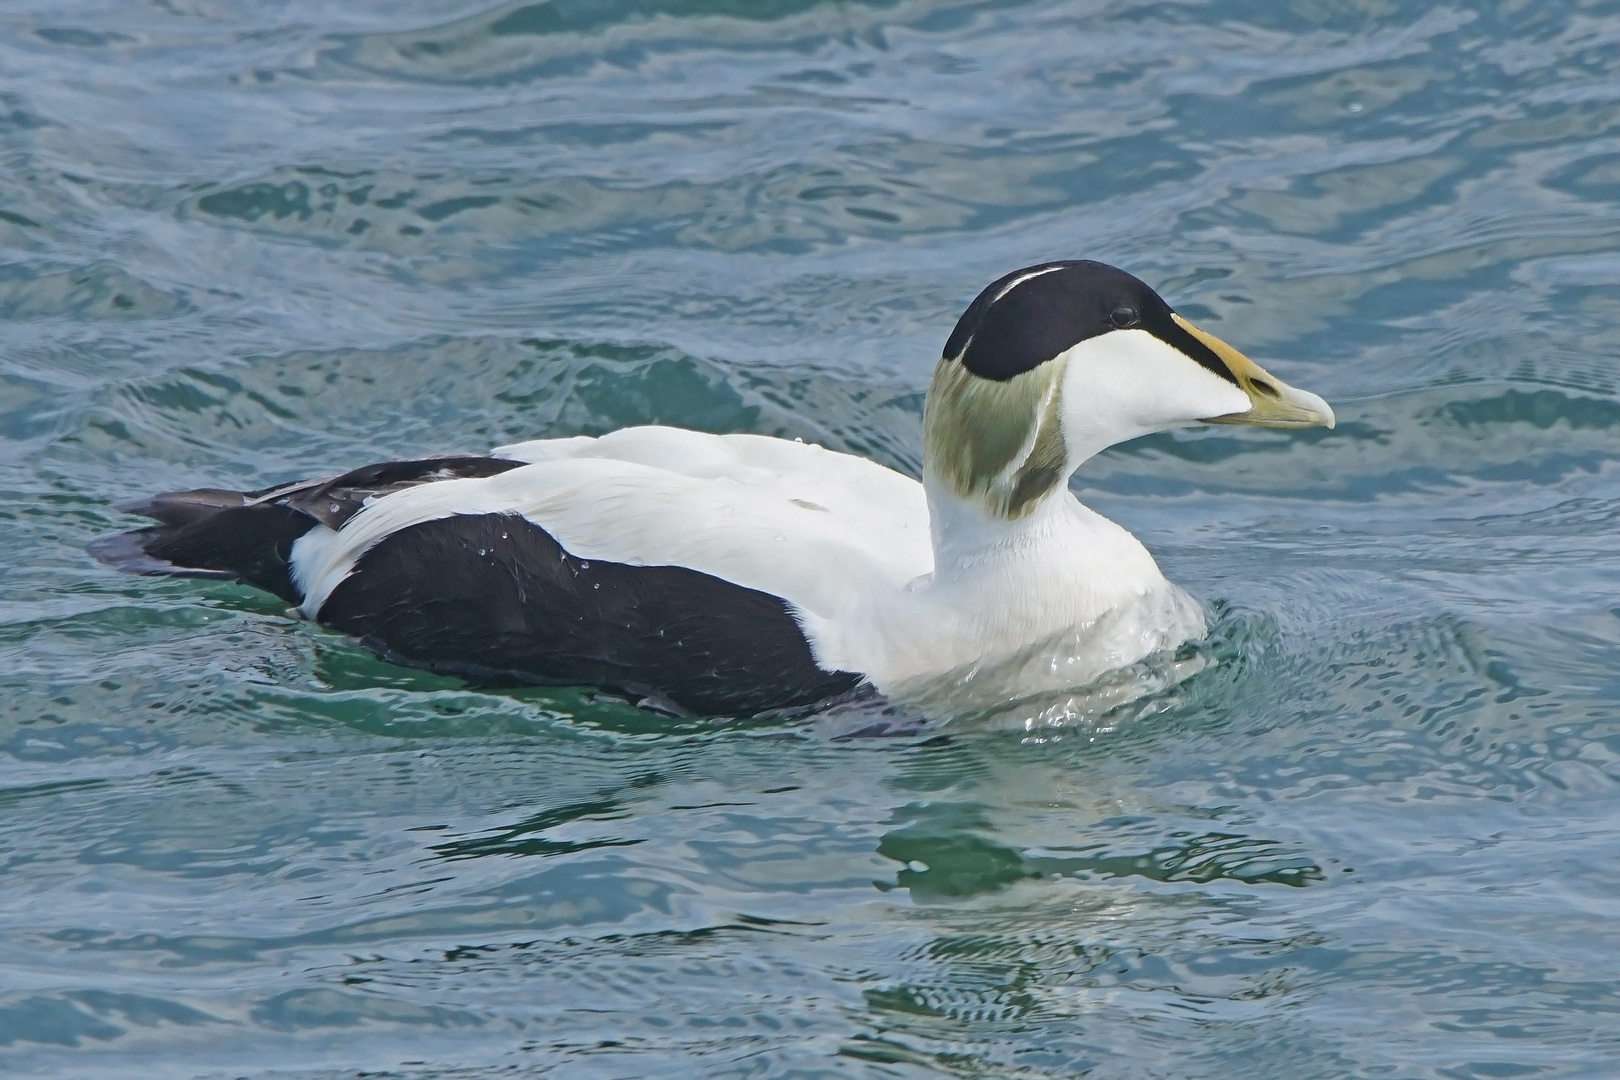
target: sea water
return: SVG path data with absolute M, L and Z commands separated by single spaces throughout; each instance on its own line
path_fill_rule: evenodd
M 1030 2 L 735 0 L 16 1 L 0 22 L 0 1074 L 68 1077 L 1418 1077 L 1469 1080 L 1620 1075 L 1620 466 L 1620 8 L 1593 0 L 1267 0 Z M 84 554 L 87 540 L 137 523 L 110 508 L 127 496 L 198 485 L 255 487 L 384 460 L 653 422 L 804 438 L 917 473 L 922 390 L 954 318 L 983 285 L 1019 265 L 1074 256 L 1104 259 L 1144 277 L 1183 313 L 1338 410 L 1335 431 L 1177 431 L 1111 450 L 1077 474 L 1076 494 L 1137 534 L 1209 614 L 1198 670 L 1110 708 L 1056 700 L 940 725 L 871 704 L 753 722 L 665 718 L 586 688 L 495 692 L 392 666 L 245 587 L 115 575 Z

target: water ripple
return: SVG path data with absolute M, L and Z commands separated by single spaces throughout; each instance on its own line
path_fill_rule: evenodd
M 1615 338 L 1620 324 L 1620 19 L 1602 5 L 1132 0 L 666 0 L 126 5 L 96 0 L 69 9 L 24 2 L 0 14 L 0 319 L 0 522 L 9 540 L 0 582 L 0 1067 L 9 1075 L 260 1077 L 570 1075 L 930 1076 L 1595 1076 L 1617 1058 L 1613 833 L 1620 789 Z M 1080 496 L 1133 530 L 1210 611 L 1211 637 L 1125 695 L 1059 695 L 944 724 L 865 698 L 808 717 L 671 721 L 583 687 L 496 692 L 389 665 L 240 586 L 116 577 L 91 565 L 84 542 L 127 523 L 109 504 L 136 493 L 219 482 L 251 487 L 387 458 L 655 422 L 800 437 L 917 473 L 922 391 L 948 326 L 985 280 L 1051 256 L 1108 258 L 1146 277 L 1184 312 L 1339 409 L 1334 432 L 1182 431 L 1108 451 L 1076 478 Z

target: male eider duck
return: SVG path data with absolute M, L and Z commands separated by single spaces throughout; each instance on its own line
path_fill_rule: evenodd
M 925 400 L 921 483 L 874 462 L 801 442 L 746 434 L 713 435 L 659 426 L 503 446 L 489 456 L 451 456 L 370 465 L 341 475 L 249 492 L 207 489 L 164 494 L 123 507 L 160 524 L 96 541 L 94 554 L 108 564 L 137 573 L 229 578 L 278 594 L 315 622 L 352 635 L 390 661 L 483 680 L 595 685 L 698 714 L 747 714 L 805 706 L 867 685 L 900 700 L 948 683 L 1006 699 L 1079 685 L 1204 633 L 1199 606 L 1163 577 L 1150 554 L 1130 533 L 1081 505 L 1067 487 L 1072 472 L 1101 449 L 1142 435 L 1197 422 L 1295 428 L 1334 424 L 1333 410 L 1318 396 L 1288 386 L 1225 343 L 1179 316 L 1151 287 L 1124 271 L 1093 261 L 1060 261 L 1024 268 L 993 282 L 968 307 L 948 339 Z

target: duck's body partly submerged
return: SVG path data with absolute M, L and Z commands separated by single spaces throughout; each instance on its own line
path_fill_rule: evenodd
M 128 507 L 161 523 L 97 543 L 102 560 L 136 572 L 232 577 L 278 593 L 315 621 L 355 635 L 389 659 L 487 679 L 602 685 L 696 713 L 750 713 L 805 705 L 869 684 L 889 696 L 918 697 L 943 681 L 972 682 L 981 701 L 1076 685 L 1200 633 L 1200 613 L 1129 533 L 1080 505 L 1065 482 L 1079 461 L 1121 439 L 1202 418 L 1292 426 L 1332 421 L 1324 403 L 1281 384 L 1214 339 L 1189 328 L 1137 279 L 1096 263 L 1058 263 L 1019 272 L 991 285 L 961 319 L 936 373 L 925 416 L 925 472 L 921 483 L 870 461 L 801 442 L 650 427 L 502 447 L 489 457 L 450 457 L 370 466 L 338 477 L 245 494 L 211 489 L 165 495 Z

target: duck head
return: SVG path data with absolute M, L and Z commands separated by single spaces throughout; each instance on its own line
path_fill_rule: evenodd
M 1104 448 L 1145 434 L 1200 422 L 1291 428 L 1335 425 L 1334 413 L 1321 397 L 1286 385 L 1226 343 L 1182 318 L 1146 283 L 1117 268 L 1093 261 L 1060 261 L 1024 268 L 993 282 L 968 306 L 947 342 L 927 396 L 924 419 L 924 477 L 929 484 L 1007 520 L 1022 517 L 1065 482 L 1078 465 Z

